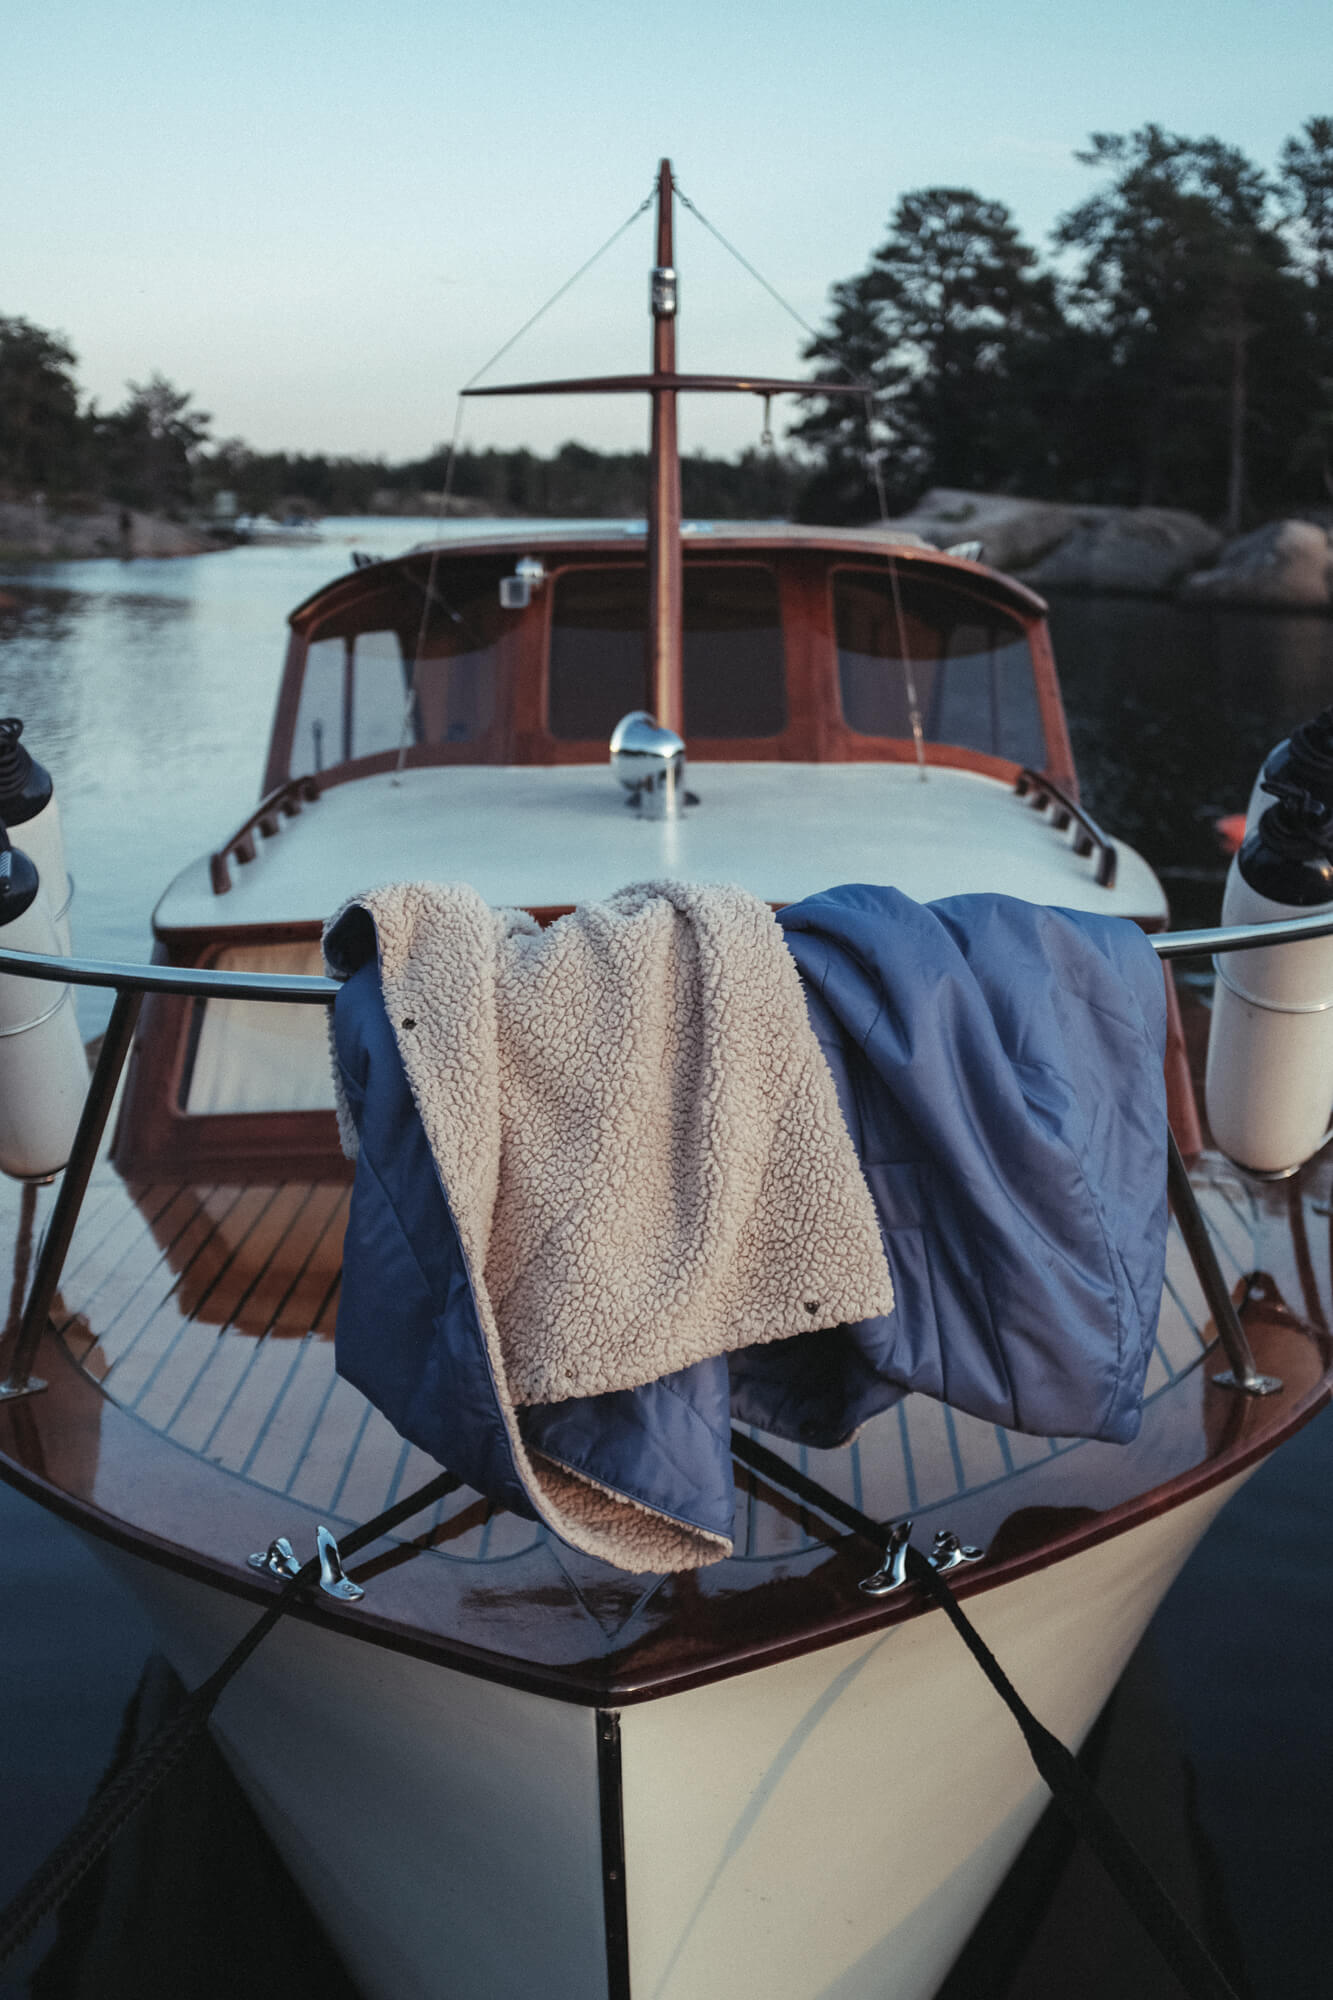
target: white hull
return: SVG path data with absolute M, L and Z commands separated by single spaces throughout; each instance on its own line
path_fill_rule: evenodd
M 621 1727 L 631 1990 L 637 2000 L 929 2000 L 1047 1802 L 1015 1726 L 942 1617 L 933 1615 L 622 1712 Z M 278 1628 L 221 1703 L 215 1730 L 255 1807 L 368 2000 L 505 2000 L 535 1992 L 556 2000 L 596 2000 L 608 1993 L 595 1711 L 523 1693 L 292 1621 Z M 974 1621 L 1036 1713 L 1072 1746 L 1081 1743 L 1168 1586 L 1239 1477 L 1083 1552 L 969 1600 Z M 150 1609 L 171 1658 L 192 1684 L 209 1671 L 255 1615 L 251 1606 L 128 1556 L 110 1558 Z

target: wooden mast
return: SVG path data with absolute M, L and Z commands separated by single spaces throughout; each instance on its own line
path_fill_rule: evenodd
M 650 482 L 647 514 L 648 616 L 647 639 L 648 698 L 657 723 L 683 737 L 683 581 L 681 535 L 681 492 L 676 400 L 682 391 L 729 392 L 831 396 L 869 394 L 867 385 L 728 375 L 681 375 L 676 366 L 677 279 L 674 264 L 674 181 L 669 158 L 659 162 L 657 185 L 656 263 L 651 275 L 652 351 L 650 372 L 641 376 L 610 376 L 463 388 L 460 395 L 481 397 L 536 394 L 649 393 L 652 407 Z
M 677 391 L 674 385 L 652 388 L 651 460 L 647 544 L 649 584 L 648 645 L 649 682 L 652 711 L 661 726 L 683 735 L 681 494 L 677 420 Z M 662 158 L 658 173 L 656 266 L 652 274 L 651 303 L 653 321 L 652 374 L 656 382 L 676 375 L 675 325 L 677 294 L 673 241 L 674 186 L 670 161 Z

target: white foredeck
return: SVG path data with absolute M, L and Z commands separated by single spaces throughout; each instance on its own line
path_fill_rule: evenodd
M 547 767 L 452 766 L 411 769 L 336 785 L 270 840 L 260 840 L 254 862 L 231 866 L 232 888 L 223 898 L 213 894 L 206 857 L 192 864 L 168 888 L 154 916 L 159 932 L 322 920 L 349 896 L 388 880 L 466 880 L 491 904 L 566 906 L 597 900 L 629 882 L 660 878 L 739 883 L 766 902 L 788 903 L 847 880 L 893 884 L 918 900 L 985 890 L 1120 916 L 1162 919 L 1167 909 L 1158 880 L 1135 850 L 1120 842 L 1117 885 L 1108 891 L 1095 883 L 1095 858 L 1076 855 L 1071 838 L 1001 781 L 970 772 L 932 766 L 924 780 L 913 765 L 754 763 L 694 763 L 688 781 L 701 800 L 674 823 L 643 820 L 604 765 Z

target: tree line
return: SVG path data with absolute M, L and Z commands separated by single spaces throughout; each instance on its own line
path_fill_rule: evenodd
M 1046 259 L 1023 239 L 1006 205 L 964 188 L 930 187 L 903 194 L 864 270 L 832 285 L 826 322 L 805 349 L 815 380 L 866 382 L 866 398 L 812 396 L 781 452 L 756 447 L 731 461 L 691 455 L 681 465 L 686 514 L 856 520 L 904 510 L 931 484 L 1076 501 L 1188 507 L 1235 530 L 1255 516 L 1333 504 L 1333 118 L 1311 117 L 1268 171 L 1217 138 L 1188 139 L 1150 123 L 1130 134 L 1095 134 L 1078 157 L 1096 177 L 1091 193 L 1057 222 Z M 124 404 L 109 412 L 81 399 L 70 342 L 20 317 L 0 317 L 0 487 L 74 504 L 98 499 L 175 514 L 206 508 L 225 490 L 243 512 L 403 510 L 445 489 L 490 511 L 578 516 L 639 515 L 645 506 L 646 454 L 596 452 L 571 442 L 548 458 L 525 450 L 459 452 L 450 471 L 442 448 L 418 460 L 257 451 L 239 439 L 213 439 L 211 417 L 159 373 L 128 386 Z
M 930 187 L 903 195 L 867 268 L 833 286 L 827 323 L 805 352 L 824 380 L 868 380 L 873 397 L 828 399 L 797 424 L 795 434 L 819 465 L 799 504 L 808 518 L 863 518 L 877 506 L 876 473 L 891 508 L 903 508 L 929 484 L 1006 491 L 1074 501 L 1192 508 L 1236 531 L 1251 514 L 1333 502 L 1333 118 L 1311 117 L 1269 173 L 1217 138 L 1190 140 L 1151 123 L 1130 134 L 1096 134 L 1077 158 L 1097 175 L 1097 187 L 1056 223 L 1049 261 L 1023 241 L 1006 207 L 965 188 Z

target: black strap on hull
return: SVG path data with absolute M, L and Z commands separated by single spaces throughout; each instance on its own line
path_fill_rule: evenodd
M 1239 2000 L 1236 1991 L 1099 1798 L 1068 1748 L 1033 1715 L 936 1570 L 917 1549 L 907 1546 L 907 1573 L 948 1619 L 1016 1721 L 1038 1771 L 1059 1807 L 1084 1839 L 1191 2000 Z M 0 1913 L 0 1964 L 13 1954 L 42 1920 L 62 1902 L 202 1732 L 223 1690 L 298 1597 L 320 1577 L 319 1561 L 312 1558 L 290 1579 L 237 1645 L 110 1785 L 95 1797 L 77 1824 Z M 886 1539 L 884 1527 L 754 1440 L 733 1429 L 732 1449 L 735 1460 L 864 1540 L 880 1556 Z M 461 1482 L 446 1472 L 340 1540 L 342 1554 L 352 1555 L 456 1489 Z
M 1191 2000 L 1238 2000 L 1237 1992 L 1102 1801 L 1068 1748 L 1033 1715 L 959 1605 L 951 1589 L 918 1549 L 907 1545 L 907 1575 L 945 1615 L 1017 1723 L 1039 1774 L 1057 1805 L 1089 1847 Z M 740 1463 L 866 1541 L 882 1558 L 887 1530 L 758 1442 L 732 1429 L 732 1455 Z
M 0 1913 L 0 1965 L 8 1959 L 46 1916 L 60 1905 L 202 1732 L 223 1690 L 289 1608 L 321 1576 L 319 1559 L 313 1557 L 290 1579 L 211 1676 L 201 1683 L 122 1771 L 94 1797 L 80 1819 Z M 458 1488 L 462 1481 L 445 1472 L 339 1540 L 341 1555 L 352 1555 Z

